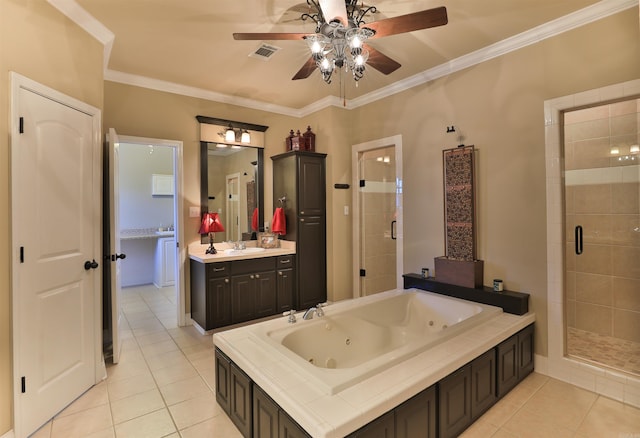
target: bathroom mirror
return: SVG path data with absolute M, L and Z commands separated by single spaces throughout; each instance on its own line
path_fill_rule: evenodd
M 201 116 L 196 116 L 201 125 L 201 212 L 217 212 L 226 231 L 214 233 L 215 242 L 228 241 L 250 240 L 256 238 L 255 232 L 264 231 L 263 167 L 264 151 L 259 145 L 267 127 Z M 226 143 L 221 134 L 228 125 L 239 131 L 247 129 L 250 133 L 252 141 L 247 145 L 240 144 L 241 142 Z M 209 237 L 203 234 L 201 242 L 208 243 Z

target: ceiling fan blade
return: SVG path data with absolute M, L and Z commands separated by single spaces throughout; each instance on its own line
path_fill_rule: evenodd
M 317 67 L 315 62 L 312 57 L 310 57 L 303 66 L 294 76 L 292 80 L 304 79 L 309 77 Z
M 341 21 L 343 25 L 347 26 L 348 24 L 346 5 L 345 0 L 319 0 L 319 5 L 322 11 L 322 13 L 327 23 L 337 19 Z
M 393 35 L 445 25 L 448 23 L 446 7 L 440 7 L 381 20 L 365 24 L 364 26 L 377 32 L 372 38 L 376 38 Z
M 366 64 L 386 75 L 390 74 L 399 68 L 402 65 L 370 46 L 365 44 L 364 48 L 369 51 L 369 57 Z
M 300 40 L 304 38 L 304 36 L 309 35 L 308 33 L 233 33 L 233 38 L 236 40 Z

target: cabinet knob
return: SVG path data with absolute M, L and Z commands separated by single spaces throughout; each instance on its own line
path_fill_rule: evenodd
M 300 214 L 304 215 L 305 214 L 304 211 L 301 211 Z
M 254 279 L 256 277 L 254 275 L 250 275 L 250 279 Z
M 282 276 L 283 274 L 283 272 L 282 271 L 278 271 L 278 275 Z
M 225 278 L 224 281 L 225 283 L 229 283 L 231 281 L 227 278 Z
M 257 274 L 256 273 L 255 278 L 259 279 L 261 277 L 259 276 L 261 275 Z
M 302 219 L 301 217 L 300 222 L 304 222 L 305 221 L 303 217 Z

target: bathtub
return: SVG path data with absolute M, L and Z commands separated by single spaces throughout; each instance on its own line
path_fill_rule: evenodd
M 377 295 L 335 304 L 327 307 L 322 317 L 315 316 L 310 320 L 303 320 L 299 313 L 295 324 L 258 325 L 250 331 L 254 342 L 267 347 L 275 354 L 287 359 L 288 364 L 326 394 L 334 395 L 378 373 L 453 337 L 501 313 L 501 308 L 471 302 L 414 289 L 389 291 Z

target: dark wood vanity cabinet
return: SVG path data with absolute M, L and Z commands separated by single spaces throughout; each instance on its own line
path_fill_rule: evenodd
M 273 161 L 273 193 L 274 207 L 281 207 L 285 210 L 287 232 L 284 239 L 296 242 L 297 270 L 295 279 L 296 289 L 293 305 L 297 310 L 302 310 L 327 300 L 326 224 L 326 175 L 325 164 L 326 154 L 303 151 L 292 151 L 271 157 Z
M 253 401 L 253 438 L 307 438 L 310 436 L 296 423 L 258 386 L 254 384 Z
M 285 256 L 269 257 L 212 263 L 202 263 L 194 260 L 190 260 L 191 278 L 191 316 L 205 331 L 233 324 L 278 314 L 291 308 L 295 286 L 292 279 L 295 275 L 295 254 Z

